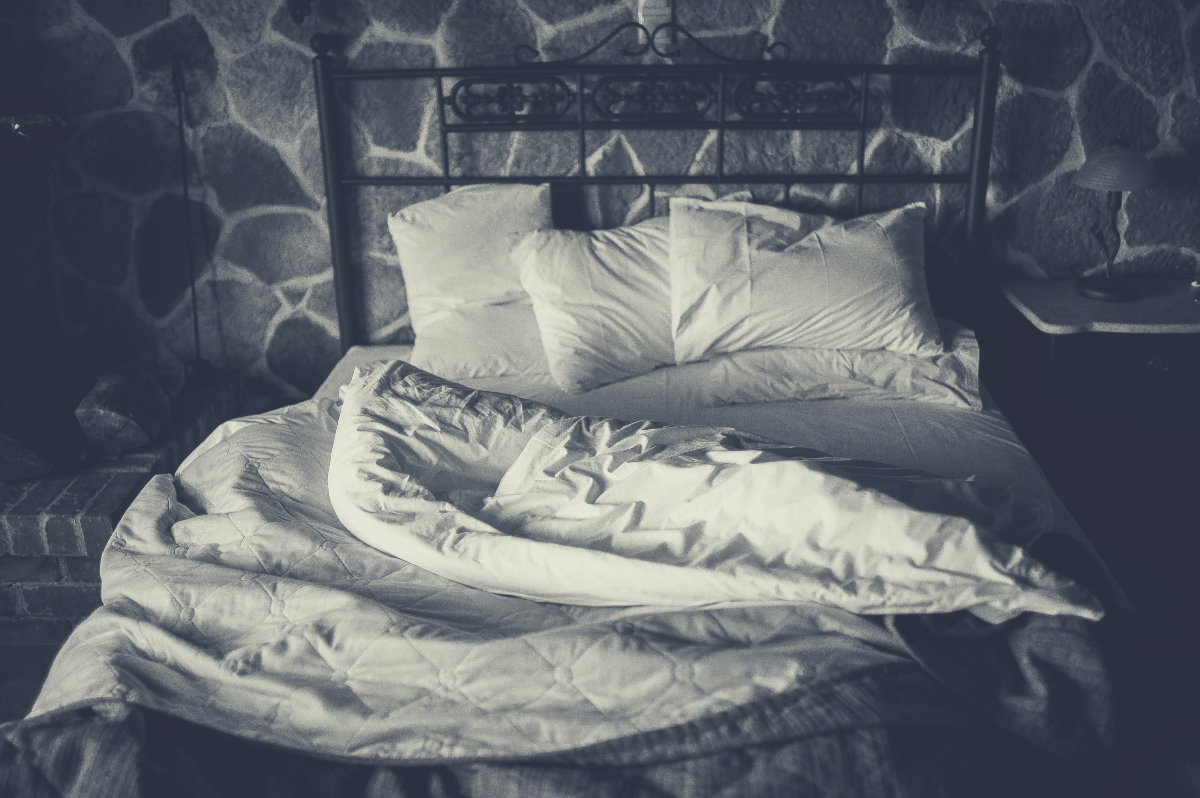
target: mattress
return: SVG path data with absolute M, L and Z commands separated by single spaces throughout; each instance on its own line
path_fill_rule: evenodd
M 1101 563 L 1122 605 L 1133 606 L 1014 430 L 985 389 L 981 411 L 915 401 L 839 399 L 730 405 L 721 407 L 700 406 L 696 400 L 705 376 L 702 370 L 666 367 L 581 394 L 569 394 L 558 388 L 548 373 L 462 379 L 457 381 L 471 388 L 506 393 L 550 405 L 571 414 L 658 421 L 671 424 L 727 426 L 793 445 L 816 449 L 835 456 L 865 459 L 954 478 L 973 477 L 984 484 L 1013 487 L 1044 499 L 1053 511 L 1053 530 L 1077 540 Z M 314 397 L 336 400 L 358 365 L 379 360 L 408 360 L 412 345 L 353 346 L 334 367 Z

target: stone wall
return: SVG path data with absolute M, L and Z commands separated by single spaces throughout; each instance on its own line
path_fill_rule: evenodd
M 339 353 L 307 39 L 316 31 L 336 31 L 352 66 L 510 63 L 514 43 L 531 43 L 551 58 L 579 52 L 620 22 L 636 18 L 636 0 L 316 0 L 314 17 L 294 25 L 282 0 L 9 0 L 0 11 L 7 81 L 31 81 L 41 110 L 68 118 L 71 136 L 57 154 L 49 224 L 65 317 L 71 329 L 112 342 L 108 349 L 144 366 L 189 359 L 193 346 L 184 214 L 191 212 L 204 357 L 246 370 L 260 393 L 295 399 L 315 388 Z M 1122 215 L 1121 271 L 1143 275 L 1192 275 L 1200 258 L 1200 198 L 1192 167 L 1200 155 L 1200 11 L 1197 0 L 1089 0 L 1077 3 L 994 0 L 676 0 L 680 21 L 721 52 L 749 57 L 768 40 L 788 41 L 795 56 L 822 60 L 907 62 L 954 61 L 975 56 L 979 31 L 998 24 L 1005 38 L 989 213 L 997 252 L 1013 272 L 1035 277 L 1065 277 L 1103 261 L 1086 229 L 1102 210 L 1102 196 L 1073 186 L 1070 178 L 1088 153 L 1120 136 L 1152 158 L 1163 179 L 1161 188 L 1131 194 Z M 898 80 L 891 85 L 892 110 L 869 146 L 870 168 L 963 169 L 969 147 L 970 87 L 958 81 L 924 91 Z M 381 172 L 436 172 L 439 161 L 431 92 L 420 87 L 371 85 L 358 90 L 353 137 L 360 161 Z M 382 221 L 386 211 L 429 194 L 421 191 L 365 190 L 355 203 L 362 220 L 371 336 L 380 342 L 408 337 L 401 280 Z M 590 163 L 596 171 L 705 168 L 713 143 L 704 137 L 628 134 L 589 141 Z M 571 169 L 571 145 L 551 135 L 498 135 L 449 153 L 454 167 L 518 174 L 529 168 Z M 835 135 L 731 139 L 729 152 L 746 167 L 850 167 L 848 141 Z M 180 158 L 171 75 L 171 54 L 183 53 L 189 110 L 186 129 L 193 188 L 186 206 L 180 187 Z M 602 224 L 618 224 L 647 212 L 639 189 L 604 191 L 593 214 Z M 844 209 L 847 193 L 813 191 L 811 202 Z M 954 192 L 929 193 L 944 221 Z M 875 192 L 872 205 L 896 200 L 890 189 Z

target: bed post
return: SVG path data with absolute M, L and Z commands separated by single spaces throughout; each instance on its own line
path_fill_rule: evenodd
M 336 118 L 336 97 L 333 76 L 333 36 L 317 33 L 310 39 L 310 46 L 316 54 L 313 63 L 329 230 L 341 350 L 344 354 L 352 346 L 359 343 L 357 295 L 351 264 L 342 191 L 342 174 Z
M 967 258 L 976 276 L 985 277 L 989 271 L 989 262 L 986 208 L 999 70 L 1001 31 L 995 27 L 987 27 L 981 35 L 982 48 L 979 54 L 979 80 L 977 102 L 974 118 L 966 213 Z

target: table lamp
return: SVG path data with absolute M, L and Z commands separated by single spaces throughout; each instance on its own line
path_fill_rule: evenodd
M 1121 246 L 1121 238 L 1117 226 L 1117 216 L 1122 204 L 1124 191 L 1150 188 L 1157 184 L 1157 178 L 1151 165 L 1143 155 L 1125 146 L 1119 144 L 1104 148 L 1092 154 L 1076 174 L 1074 182 L 1079 186 L 1107 192 L 1107 204 L 1110 218 L 1111 236 L 1116 242 L 1110 247 L 1101 222 L 1097 222 L 1090 228 L 1108 259 L 1104 276 L 1084 276 L 1075 283 L 1078 293 L 1088 298 L 1105 301 L 1128 301 L 1138 297 L 1138 288 L 1135 282 L 1112 277 L 1112 267 Z

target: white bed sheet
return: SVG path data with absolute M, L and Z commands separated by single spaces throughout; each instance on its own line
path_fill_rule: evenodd
M 860 458 L 956 478 L 974 477 L 989 484 L 1010 486 L 1039 494 L 1049 502 L 1054 514 L 1054 530 L 1078 540 L 1103 564 L 1100 557 L 994 401 L 984 392 L 983 411 L 912 401 L 821 400 L 704 407 L 694 401 L 704 378 L 703 371 L 664 368 L 581 394 L 569 394 L 558 389 L 549 374 L 492 377 L 458 380 L 467 387 L 506 393 L 548 404 L 574 415 L 597 415 L 633 420 L 653 420 L 671 424 L 728 426 L 794 445 L 818 449 L 834 456 Z M 357 365 L 378 360 L 409 360 L 412 345 L 354 346 L 333 369 L 315 396 L 337 399 L 340 387 L 347 383 Z M 1122 604 L 1133 606 L 1110 573 L 1109 578 Z

